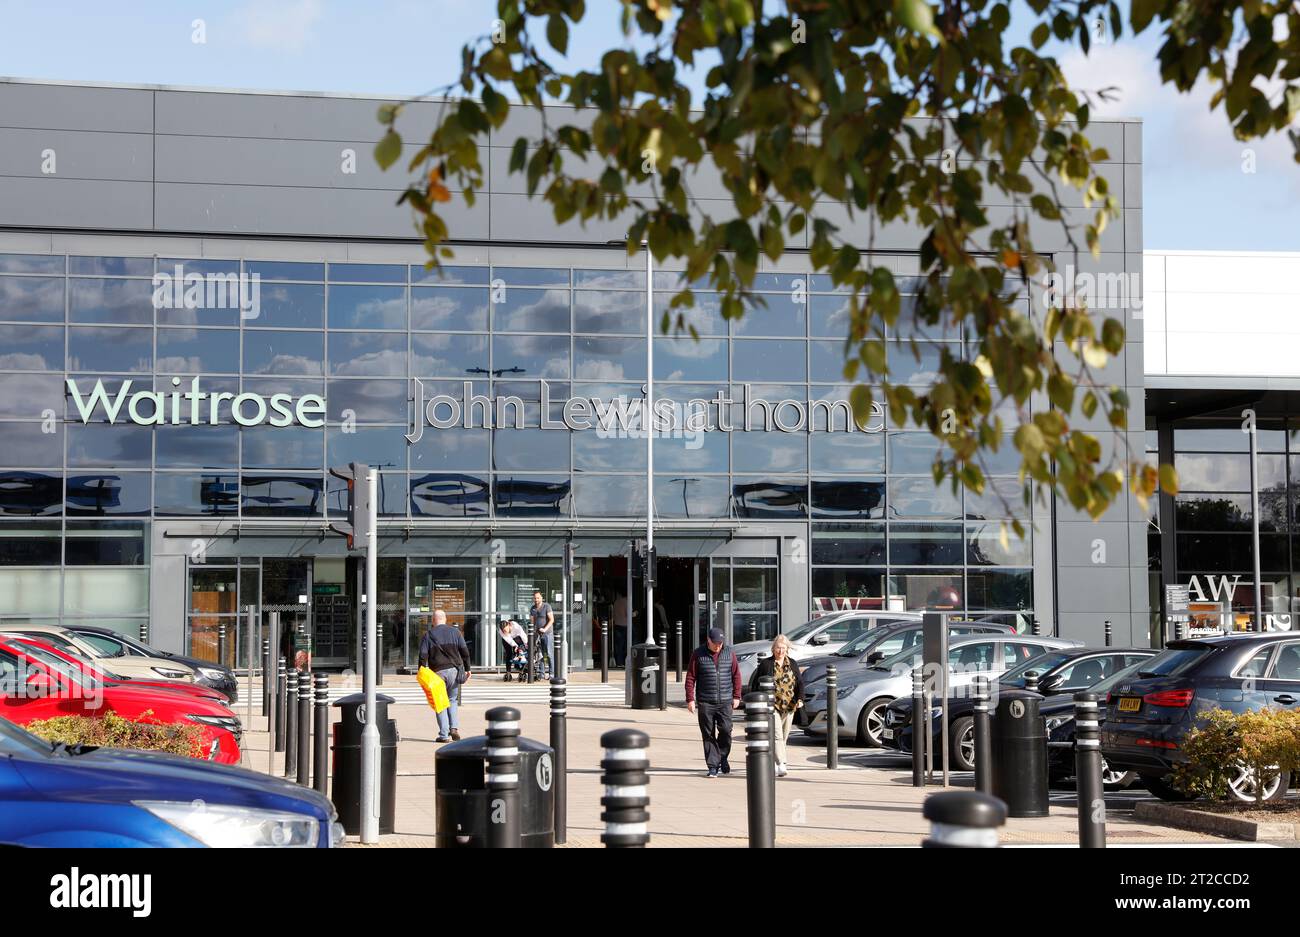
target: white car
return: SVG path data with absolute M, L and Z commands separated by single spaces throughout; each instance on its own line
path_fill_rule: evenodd
M 196 683 L 196 672 L 191 666 L 162 658 L 139 656 L 125 656 L 115 657 L 107 654 L 86 639 L 60 626 L 33 624 L 0 625 L 0 633 L 24 637 L 47 643 L 59 650 L 77 655 L 89 660 L 108 674 L 130 680 L 143 680 L 157 682 Z
M 837 719 L 839 737 L 872 747 L 879 747 L 885 710 L 894 699 L 911 694 L 914 669 L 922 662 L 923 646 L 914 646 L 869 668 L 849 673 L 837 689 Z M 949 642 L 949 687 L 955 690 L 973 685 L 977 674 L 996 680 L 1001 674 L 1050 650 L 1081 645 L 1080 641 L 1028 635 L 973 635 L 955 639 Z M 826 707 L 826 683 L 822 681 L 809 689 L 805 699 L 806 733 L 820 737 L 827 734 Z
M 819 655 L 832 654 L 848 643 L 881 624 L 899 621 L 913 621 L 920 623 L 923 618 L 922 613 L 875 610 L 852 610 L 831 613 L 804 623 L 784 633 L 790 642 L 790 656 L 795 660 L 802 660 Z M 743 682 L 747 684 L 760 660 L 771 656 L 771 639 L 738 643 L 733 646 Z

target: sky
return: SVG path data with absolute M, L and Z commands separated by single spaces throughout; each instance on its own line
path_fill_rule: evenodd
M 32 79 L 413 96 L 444 86 L 457 77 L 462 43 L 490 31 L 496 5 L 490 0 L 234 0 L 228 3 L 185 0 L 123 0 L 88 2 L 0 0 L 0 75 Z M 1134 117 L 1144 120 L 1143 240 L 1145 249 L 1249 250 L 1300 251 L 1300 168 L 1285 137 L 1247 145 L 1234 140 L 1222 115 L 1209 112 L 1206 87 L 1184 96 L 1160 83 L 1155 60 L 1160 38 L 1149 29 L 1147 35 L 1097 43 L 1089 56 L 1066 46 L 1055 50 L 1072 85 L 1080 89 L 1117 88 L 1118 100 L 1094 110 L 1095 116 Z M 574 35 L 568 62 L 583 67 L 595 65 L 604 50 L 622 44 L 617 0 L 588 0 L 587 21 Z

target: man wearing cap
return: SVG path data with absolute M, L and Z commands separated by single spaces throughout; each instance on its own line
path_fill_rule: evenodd
M 702 736 L 708 778 L 730 774 L 729 756 L 731 745 L 732 713 L 741 703 L 741 677 L 737 660 L 730 646 L 724 645 L 724 632 L 718 628 L 710 628 L 706 642 L 693 652 L 687 670 L 685 688 L 688 712 L 697 713 Z

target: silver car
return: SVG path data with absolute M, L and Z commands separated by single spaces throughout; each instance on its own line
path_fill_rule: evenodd
M 883 623 L 901 621 L 922 622 L 921 613 L 875 610 L 851 610 L 831 613 L 804 623 L 784 633 L 790 642 L 790 656 L 795 660 L 802 660 L 818 655 L 831 654 L 868 631 Z M 733 647 L 744 683 L 748 683 L 760 660 L 770 656 L 771 640 L 739 642 Z
M 839 737 L 872 747 L 879 747 L 885 711 L 892 700 L 912 693 L 912 671 L 921 664 L 923 649 L 916 645 L 873 666 L 847 675 L 837 690 L 837 720 Z M 959 637 L 949 642 L 949 685 L 955 690 L 971 685 L 978 674 L 995 679 L 1003 673 L 1052 649 L 1080 646 L 1080 641 L 1028 635 L 985 636 Z M 823 680 L 810 690 L 804 706 L 808 719 L 803 731 L 815 736 L 826 735 L 826 686 Z

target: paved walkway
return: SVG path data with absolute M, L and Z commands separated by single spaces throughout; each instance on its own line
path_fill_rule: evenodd
M 651 735 L 651 846 L 745 846 L 747 842 L 743 731 L 738 722 L 730 778 L 705 779 L 696 719 L 677 703 L 665 711 L 632 711 L 618 704 L 576 703 L 569 706 L 569 846 L 600 846 L 600 734 L 611 729 L 634 724 Z M 839 771 L 825 769 L 825 749 L 796 734 L 791 743 L 789 777 L 777 781 L 777 842 L 783 846 L 917 845 L 929 830 L 919 808 L 926 792 L 912 787 L 909 758 L 851 747 L 842 747 Z M 381 838 L 385 846 L 433 846 L 435 827 L 434 763 L 436 723 L 432 710 L 422 703 L 391 706 L 399 731 L 396 833 Z M 1073 792 L 1054 792 L 1050 818 L 1010 820 L 1001 835 L 1006 844 L 1077 844 L 1077 824 Z M 1131 805 L 1142 793 L 1109 797 L 1108 844 L 1164 844 L 1226 841 L 1131 820 Z M 524 736 L 547 742 L 549 707 L 541 702 L 520 702 Z M 257 770 L 267 770 L 265 719 L 255 715 L 254 730 L 245 736 L 246 765 Z M 475 702 L 461 709 L 461 732 L 465 737 L 483 733 L 485 705 Z M 384 692 L 404 682 L 414 685 L 414 677 L 387 677 Z M 955 786 L 970 786 L 971 775 L 954 775 Z M 501 690 L 528 691 L 529 687 L 506 683 Z M 499 678 L 485 678 L 478 686 L 499 683 Z M 282 772 L 283 754 L 275 762 Z

